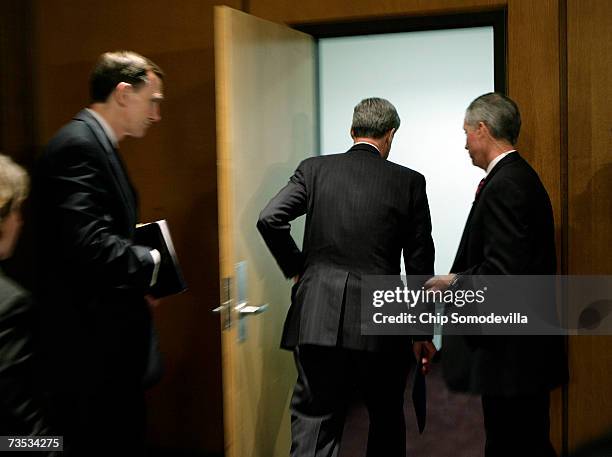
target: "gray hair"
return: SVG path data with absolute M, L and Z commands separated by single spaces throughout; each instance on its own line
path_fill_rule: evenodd
M 354 109 L 352 124 L 351 129 L 355 137 L 372 138 L 380 138 L 391 129 L 398 129 L 400 125 L 400 118 L 395 108 L 388 100 L 380 98 L 367 98 L 358 103 Z
M 482 122 L 488 127 L 491 134 L 494 138 L 506 140 L 514 145 L 518 138 L 521 126 L 521 117 L 518 107 L 515 102 L 503 94 L 491 92 L 480 96 L 471 102 L 466 111 L 465 119 L 466 125 L 475 126 L 478 122 Z
M 13 211 L 19 208 L 21 204 L 27 197 L 29 190 L 29 178 L 27 173 L 21 166 L 17 164 L 8 156 L 0 154 L 0 222 Z

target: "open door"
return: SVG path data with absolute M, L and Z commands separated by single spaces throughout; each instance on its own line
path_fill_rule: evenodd
M 226 457 L 270 457 L 287 455 L 290 444 L 290 417 L 288 407 L 296 375 L 291 354 L 279 349 L 282 326 L 290 301 L 290 282 L 284 278 L 256 230 L 257 214 L 287 181 L 301 160 L 315 153 L 315 75 L 314 42 L 311 37 L 281 25 L 262 20 L 228 7 L 215 7 L 215 39 L 220 264 L 222 302 L 218 310 L 221 316 L 222 330 L 225 443 Z M 301 244 L 302 222 L 297 220 L 292 229 L 297 242 Z

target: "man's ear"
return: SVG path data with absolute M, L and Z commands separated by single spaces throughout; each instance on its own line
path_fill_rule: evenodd
M 477 130 L 478 130 L 479 133 L 486 136 L 490 136 L 490 133 L 488 127 L 483 121 L 479 121 Z
M 354 130 L 352 129 L 350 129 L 350 135 L 352 139 L 356 139 L 355 138 Z
M 116 101 L 120 106 L 125 106 L 127 103 L 127 99 L 132 89 L 132 85 L 128 83 L 124 82 L 118 83 L 113 92 L 112 95 Z

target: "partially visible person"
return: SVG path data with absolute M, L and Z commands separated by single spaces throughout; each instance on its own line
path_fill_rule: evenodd
M 549 196 L 538 175 L 515 148 L 521 125 L 519 109 L 514 101 L 500 93 L 487 93 L 473 100 L 466 110 L 464 125 L 467 149 L 474 165 L 487 172 L 476 190 L 475 197 L 450 274 L 433 278 L 426 285 L 433 289 L 470 287 L 470 276 L 495 275 L 556 275 L 556 255 L 553 212 Z M 559 336 L 496 336 L 448 335 L 444 338 L 443 356 L 444 376 L 451 390 L 481 394 L 486 438 L 485 457 L 506 457 L 527 456 L 552 457 L 557 455 L 549 439 L 549 416 L 550 390 L 566 382 L 568 377 L 563 338 Z M 540 303 L 543 309 L 550 304 Z
M 48 423 L 45 416 L 41 392 L 36 384 L 35 347 L 33 340 L 35 322 L 33 305 L 29 294 L 19 285 L 5 276 L 0 269 L 0 436 L 18 436 L 45 435 L 49 433 Z M 19 236 L 22 224 L 21 207 L 29 192 L 29 179 L 25 170 L 6 156 L 0 154 L 0 260 L 5 260 L 11 256 Z

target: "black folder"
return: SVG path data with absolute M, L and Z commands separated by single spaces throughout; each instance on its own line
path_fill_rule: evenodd
M 184 292 L 187 288 L 176 254 L 166 219 L 144 224 L 141 224 L 136 227 L 136 231 L 134 239 L 135 244 L 146 246 L 158 250 L 161 256 L 161 261 L 156 283 L 151 288 L 150 292 L 154 297 L 159 298 Z
M 421 360 L 415 365 L 412 392 L 412 396 L 413 404 L 417 421 L 418 431 L 422 434 L 425 428 L 426 421 L 427 401 L 426 385 L 425 376 L 422 371 L 423 367 Z

